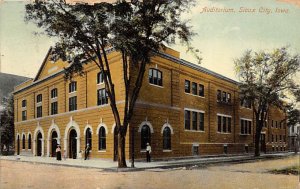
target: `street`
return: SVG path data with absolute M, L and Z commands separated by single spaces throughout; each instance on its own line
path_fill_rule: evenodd
M 63 166 L 39 164 L 4 160 L 0 160 L 0 189 L 15 189 L 22 188 L 39 189 L 43 188 L 48 189 L 64 188 L 81 189 L 85 188 L 92 189 L 156 189 L 160 188 L 177 189 L 207 189 L 292 189 L 299 189 L 299 185 L 298 176 L 292 175 L 281 175 L 271 174 L 267 172 L 268 170 L 279 169 L 286 167 L 298 165 L 299 159 L 298 155 L 282 159 L 272 160 L 259 160 L 255 162 L 234 164 L 214 165 L 203 168 L 193 168 L 191 171 L 184 168 L 168 169 L 148 169 L 144 171 L 132 172 L 106 172 L 100 169 L 67 167 Z

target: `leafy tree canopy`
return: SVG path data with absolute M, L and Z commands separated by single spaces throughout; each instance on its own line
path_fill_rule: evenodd
M 26 20 L 36 23 L 40 27 L 44 29 L 47 35 L 58 38 L 58 41 L 53 49 L 52 60 L 61 59 L 70 63 L 70 66 L 66 70 L 66 77 L 71 78 L 74 73 L 82 74 L 82 63 L 93 62 L 97 65 L 104 75 L 105 88 L 110 101 L 110 105 L 115 119 L 119 143 L 119 167 L 126 167 L 125 156 L 125 139 L 127 128 L 133 114 L 133 110 L 141 87 L 145 71 L 146 64 L 150 62 L 150 58 L 166 44 L 173 44 L 177 38 L 192 52 L 195 52 L 190 43 L 192 36 L 195 35 L 191 30 L 188 20 L 181 20 L 182 13 L 187 12 L 190 7 L 194 5 L 194 0 L 133 0 L 131 1 L 119 0 L 112 4 L 104 2 L 92 5 L 86 4 L 81 4 L 71 5 L 62 0 L 53 0 L 47 1 L 37 0 L 32 4 L 26 5 Z M 122 120 L 120 114 L 115 99 L 115 90 L 111 75 L 109 63 L 107 56 L 109 48 L 113 48 L 122 55 L 124 84 L 125 86 L 125 101 L 124 116 Z M 136 70 L 137 76 L 132 78 L 128 73 L 128 69 Z M 202 60 L 197 56 L 198 60 Z
M 259 143 L 261 131 L 264 123 L 267 118 L 268 112 L 271 106 L 280 107 L 278 108 L 284 109 L 288 104 L 286 101 L 289 96 L 297 94 L 299 90 L 299 81 L 296 81 L 295 76 L 300 70 L 300 55 L 289 55 L 287 47 L 283 47 L 274 50 L 271 52 L 263 52 L 265 51 L 258 52 L 246 51 L 244 55 L 240 58 L 235 60 L 235 64 L 236 72 L 240 80 L 240 93 L 241 99 L 245 99 L 251 101 L 256 121 L 255 140 L 255 155 L 259 156 Z

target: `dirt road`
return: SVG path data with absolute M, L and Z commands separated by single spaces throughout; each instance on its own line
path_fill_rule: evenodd
M 58 189 L 66 188 L 79 189 L 164 189 L 162 188 L 171 189 L 298 189 L 299 180 L 298 176 L 288 175 L 276 175 L 267 173 L 267 170 L 295 165 L 298 165 L 299 159 L 295 156 L 284 159 L 276 160 L 259 161 L 251 163 L 212 166 L 207 168 L 190 170 L 178 169 L 166 170 L 156 169 L 137 172 L 123 172 L 119 173 L 111 172 L 105 172 L 95 169 L 78 168 L 38 164 L 1 160 L 0 163 L 0 188 L 3 189 Z

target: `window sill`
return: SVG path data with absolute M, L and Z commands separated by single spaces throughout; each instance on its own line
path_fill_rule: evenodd
M 163 152 L 172 152 L 172 150 L 163 150 Z
M 216 133 L 220 134 L 224 134 L 229 135 L 233 133 L 231 133 L 219 132 Z
M 98 150 L 99 153 L 106 153 L 106 150 Z
M 201 98 L 205 99 L 205 97 L 203 96 L 197 95 L 190 93 L 185 92 L 186 95 L 188 95 Z
M 149 83 L 150 86 L 158 87 L 159 88 L 165 88 L 162 86 Z
M 190 132 L 203 133 L 205 133 L 205 131 L 197 130 L 190 130 L 186 129 L 183 131 Z
M 146 153 L 146 150 L 142 150 L 139 152 L 143 153 Z
M 250 136 L 252 134 L 238 134 L 241 136 Z

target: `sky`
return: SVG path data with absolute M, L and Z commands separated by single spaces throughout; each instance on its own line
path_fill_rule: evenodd
M 183 16 L 183 19 L 190 19 L 190 24 L 197 35 L 193 38 L 192 45 L 201 52 L 202 61 L 201 66 L 230 78 L 237 80 L 234 70 L 234 59 L 241 57 L 246 50 L 258 51 L 263 50 L 270 51 L 276 48 L 289 45 L 291 54 L 300 53 L 300 3 L 296 0 L 198 0 L 196 6 L 192 8 L 190 13 Z M 24 22 L 24 7 L 27 1 L 5 0 L 0 0 L 0 44 L 1 72 L 30 77 L 35 77 L 50 46 L 54 44 L 53 40 L 45 36 L 35 35 L 36 31 L 39 31 L 34 24 Z M 196 61 L 191 54 L 186 53 L 186 48 L 178 44 L 170 47 L 181 52 L 181 58 L 196 64 Z M 233 12 L 216 12 L 219 9 L 235 11 Z M 281 11 L 279 13 L 276 9 Z

